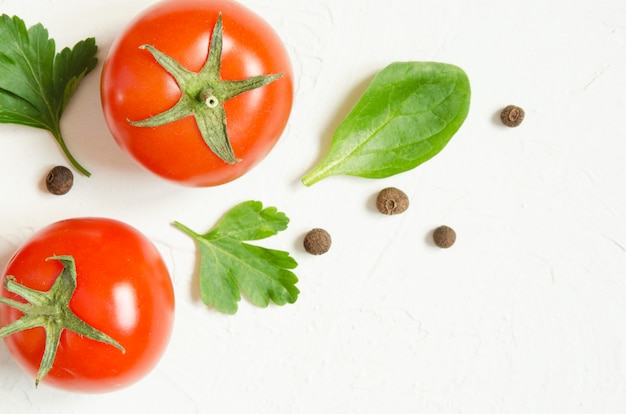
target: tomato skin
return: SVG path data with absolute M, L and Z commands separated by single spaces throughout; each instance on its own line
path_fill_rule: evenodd
M 121 148 L 147 169 L 164 178 L 188 186 L 215 186 L 234 180 L 248 171 L 265 157 L 275 145 L 285 128 L 291 111 L 293 99 L 293 70 L 287 50 L 275 31 L 261 18 L 239 3 L 228 0 L 166 0 L 147 9 L 134 20 L 114 42 L 104 64 L 101 81 L 101 97 L 104 116 L 110 131 Z M 227 120 L 227 131 L 235 154 L 241 161 L 234 164 L 227 164 L 215 155 L 204 142 L 192 117 L 187 117 L 169 124 L 153 128 L 130 126 L 127 120 L 138 121 L 167 110 L 179 100 L 180 90 L 173 78 L 161 67 L 147 51 L 138 49 L 141 45 L 150 44 L 176 60 L 187 69 L 198 72 L 206 60 L 212 29 L 221 11 L 223 20 L 223 49 L 221 61 L 221 77 L 226 80 L 238 80 L 255 76 L 284 72 L 283 76 L 269 85 L 242 94 L 224 103 Z
M 75 218 L 57 222 L 35 233 L 12 257 L 3 272 L 3 279 L 12 274 L 17 282 L 35 290 L 48 291 L 64 266 L 59 261 L 46 259 L 55 255 L 72 255 L 76 262 L 77 286 L 70 303 L 70 309 L 88 324 L 117 340 L 125 349 L 125 353 L 110 345 L 85 338 L 69 330 L 63 330 L 53 367 L 42 382 L 68 391 L 91 393 L 110 392 L 129 386 L 145 376 L 159 361 L 168 344 L 174 322 L 174 294 L 169 273 L 156 247 L 141 232 L 126 224 L 112 219 L 98 218 Z M 4 338 L 6 346 L 19 365 L 34 377 L 39 367 L 44 349 L 46 334 L 42 327 L 15 333 Z M 22 312 L 0 304 L 0 327 L 22 317 Z M 2 295 L 23 302 L 22 298 L 2 288 Z

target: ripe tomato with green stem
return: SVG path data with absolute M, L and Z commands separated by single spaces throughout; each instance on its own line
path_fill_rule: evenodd
M 113 44 L 105 61 L 101 79 L 101 98 L 105 119 L 112 135 L 121 148 L 142 165 L 159 176 L 187 186 L 215 186 L 234 180 L 248 171 L 265 157 L 275 145 L 287 125 L 293 102 L 293 72 L 288 52 L 275 30 L 259 16 L 239 3 L 229 0 L 165 0 L 144 11 L 123 31 Z
M 174 295 L 169 272 L 157 248 L 137 229 L 116 220 L 101 218 L 74 218 L 54 223 L 37 232 L 16 251 L 4 269 L 0 299 L 0 335 L 17 363 L 35 377 L 35 385 L 40 382 L 70 391 L 91 393 L 115 391 L 135 383 L 153 369 L 166 349 L 173 326 L 174 314 Z

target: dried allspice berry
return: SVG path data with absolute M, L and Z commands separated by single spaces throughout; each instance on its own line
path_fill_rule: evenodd
M 433 238 L 434 242 L 438 247 L 443 248 L 449 248 L 455 243 L 456 239 L 456 232 L 451 228 L 445 225 L 443 225 L 436 228 L 433 233 Z
M 71 188 L 73 184 L 73 175 L 72 171 L 68 168 L 64 166 L 56 166 L 50 170 L 46 178 L 46 186 L 50 193 L 57 195 L 63 195 L 67 193 Z
M 500 118 L 503 124 L 509 127 L 516 127 L 520 125 L 524 119 L 525 113 L 523 109 L 517 106 L 513 105 L 508 105 L 502 110 L 500 114 Z
M 330 249 L 332 240 L 330 234 L 326 230 L 319 228 L 314 228 L 307 233 L 305 237 L 303 242 L 305 250 L 309 253 L 315 255 L 320 255 L 326 253 Z
M 399 189 L 394 187 L 388 187 L 380 191 L 376 199 L 376 207 L 382 214 L 393 215 L 402 213 L 408 209 L 409 203 L 409 199 L 406 193 Z

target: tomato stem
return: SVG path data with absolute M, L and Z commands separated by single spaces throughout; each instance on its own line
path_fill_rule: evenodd
M 208 108 L 213 108 L 217 107 L 220 103 L 220 101 L 213 93 L 212 89 L 206 89 L 201 92 L 200 96 L 200 100 L 205 103 Z
M 9 292 L 21 296 L 29 303 L 23 303 L 4 297 L 0 297 L 0 303 L 16 309 L 22 312 L 23 316 L 0 329 L 0 338 L 22 331 L 42 326 L 46 332 L 46 341 L 43 356 L 35 380 L 36 387 L 52 368 L 59 344 L 61 334 L 64 329 L 68 329 L 90 339 L 109 344 L 125 352 L 124 347 L 111 337 L 89 325 L 81 319 L 68 307 L 76 288 L 76 268 L 74 258 L 70 256 L 54 256 L 47 259 L 60 261 L 64 268 L 56 279 L 52 287 L 46 292 L 38 291 L 17 283 L 14 276 L 9 275 L 4 278 L 4 288 Z

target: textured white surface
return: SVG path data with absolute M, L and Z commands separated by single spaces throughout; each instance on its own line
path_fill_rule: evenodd
M 176 290 L 177 316 L 171 344 L 159 366 L 139 384 L 111 395 L 73 395 L 42 386 L 37 391 L 0 344 L 0 413 L 216 412 L 230 413 L 626 413 L 626 150 L 626 7 L 623 0 L 532 0 L 521 2 L 450 0 L 241 0 L 277 28 L 292 56 L 298 82 L 295 106 L 287 131 L 271 155 L 248 175 L 226 186 L 207 189 L 180 188 L 150 175 L 124 156 L 109 136 L 100 110 L 98 84 L 101 65 L 83 82 L 66 113 L 63 126 L 68 144 L 77 158 L 93 172 L 92 178 L 76 177 L 75 186 L 67 196 L 53 197 L 42 188 L 42 179 L 51 166 L 66 162 L 47 133 L 11 125 L 1 125 L 0 259 L 3 263 L 33 231 L 65 217 L 91 215 L 114 217 L 136 226 L 156 243 L 170 267 Z M 344 177 L 330 178 L 306 189 L 298 180 L 326 150 L 332 132 L 376 71 L 395 60 L 434 60 L 457 64 L 467 71 L 473 86 L 472 108 L 465 124 L 441 155 L 409 173 L 378 181 Z M 230 207 L 249 198 L 278 207 L 292 218 L 289 229 L 263 245 L 290 250 L 298 261 L 300 297 L 295 305 L 257 309 L 243 301 L 237 315 L 228 317 L 206 309 L 197 299 L 195 244 L 169 224 L 176 219 L 198 230 L 207 229 Z M 0 12 L 20 16 L 29 24 L 43 22 L 61 47 L 95 35 L 101 62 L 114 38 L 131 18 L 154 0 L 0 0 Z M 384 217 L 373 208 L 374 195 L 385 186 L 398 186 L 410 194 L 411 208 L 402 216 Z M 303 235 L 312 227 L 326 227 L 335 241 L 330 253 L 317 258 L 301 249 Z M 526 122 L 516 130 L 503 127 L 497 122 L 498 109 L 512 102 L 526 108 Z M 432 228 L 445 223 L 457 229 L 458 243 L 450 250 L 439 250 L 428 241 Z

